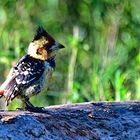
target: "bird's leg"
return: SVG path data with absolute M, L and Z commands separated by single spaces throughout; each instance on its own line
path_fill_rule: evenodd
M 43 112 L 43 110 L 44 112 L 43 107 L 38 107 L 32 106 L 34 105 L 30 103 L 32 102 L 30 102 L 28 97 L 27 96 L 24 98 L 25 108 L 26 110 L 34 112 Z

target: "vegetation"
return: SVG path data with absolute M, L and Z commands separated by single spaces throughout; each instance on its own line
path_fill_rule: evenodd
M 140 99 L 140 49 L 139 45 L 140 39 L 140 1 L 138 0 L 129 1 L 121 0 L 66 0 L 30 0 L 20 1 L 12 0 L 13 1 L 6 0 L 0 2 L 0 83 L 3 82 L 11 66 L 25 54 L 29 43 L 33 38 L 36 29 L 38 25 L 42 25 L 50 34 L 60 42 L 66 46 L 65 50 L 62 50 L 57 56 L 57 63 L 52 82 L 49 91 L 32 98 L 33 103 L 39 106 L 44 106 L 52 104 L 57 104 L 73 102 L 99 101 L 104 100 L 109 101 L 132 100 L 136 100 Z M 13 109 L 18 106 L 19 108 L 19 101 L 15 100 L 8 108 Z

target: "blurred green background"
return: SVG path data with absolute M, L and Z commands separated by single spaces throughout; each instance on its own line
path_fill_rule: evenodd
M 47 93 L 43 93 L 31 99 L 34 105 L 39 106 L 45 106 L 55 104 L 74 103 L 92 101 L 102 101 L 139 100 L 140 98 L 140 22 L 140 0 L 69 0 L 23 0 L 6 0 L 4 1 L 0 1 L 0 84 L 4 81 L 9 71 L 10 67 L 14 65 L 26 52 L 30 41 L 32 41 L 36 28 L 40 25 L 44 27 L 57 41 L 63 44 L 66 48 L 58 53 L 56 63 L 56 68 L 53 74 L 53 79 L 48 92 Z M 21 106 L 21 102 L 16 99 L 9 105 L 9 109 L 14 109 Z

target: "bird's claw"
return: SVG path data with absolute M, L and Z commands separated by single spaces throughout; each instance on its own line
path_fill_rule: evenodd
M 24 108 L 16 108 L 17 111 L 26 111 L 26 109 Z
M 41 112 L 39 113 L 45 112 L 45 108 L 43 107 L 26 107 L 25 109 L 32 112 Z

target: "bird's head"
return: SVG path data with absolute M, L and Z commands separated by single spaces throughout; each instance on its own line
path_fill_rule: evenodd
M 55 41 L 54 38 L 51 37 L 42 27 L 38 27 L 38 28 L 35 35 L 33 40 L 29 45 L 28 50 L 28 54 L 33 57 L 41 60 L 48 60 L 50 58 L 55 56 L 57 54 L 55 54 L 57 50 L 64 48 L 65 47 L 61 44 Z

